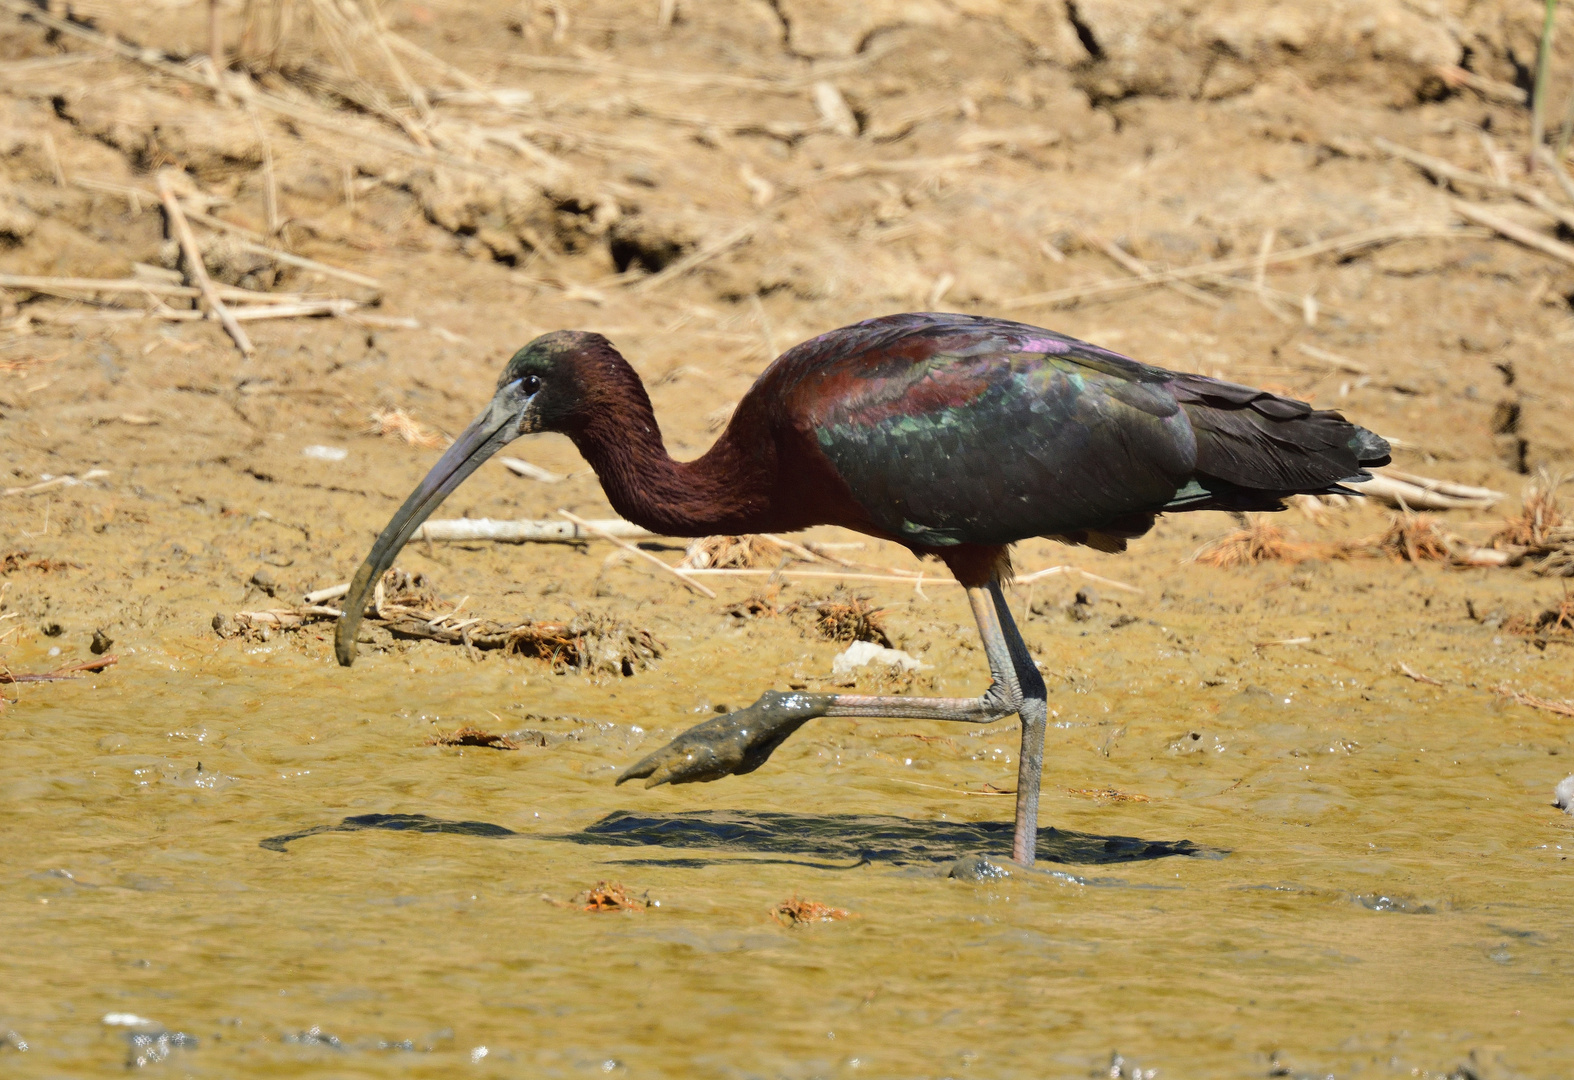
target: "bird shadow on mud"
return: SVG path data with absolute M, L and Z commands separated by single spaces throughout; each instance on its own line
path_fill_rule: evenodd
M 901 865 L 947 863 L 972 856 L 995 855 L 1011 851 L 1012 823 L 915 820 L 887 815 L 720 811 L 699 811 L 667 814 L 615 811 L 581 830 L 565 833 L 522 833 L 488 822 L 447 820 L 422 814 L 368 814 L 261 840 L 260 847 L 283 852 L 295 841 L 323 833 L 376 829 L 503 839 L 519 837 L 605 847 L 690 850 L 716 853 L 710 857 L 667 856 L 614 860 L 623 864 L 692 867 L 734 862 L 792 862 L 827 869 L 846 869 L 873 862 Z M 1074 865 L 1108 865 L 1177 857 L 1221 858 L 1228 853 L 1185 840 L 1165 841 L 1074 832 L 1051 827 L 1039 829 L 1038 858 L 1044 862 Z M 806 861 L 804 856 L 827 860 L 853 860 L 849 866 Z

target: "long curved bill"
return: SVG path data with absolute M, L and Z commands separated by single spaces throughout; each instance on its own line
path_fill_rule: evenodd
M 498 396 L 457 438 L 387 524 L 353 578 L 335 634 L 335 653 L 341 666 L 351 666 L 356 656 L 358 631 L 370 593 L 414 533 L 451 492 L 489 458 L 516 437 L 516 414 Z

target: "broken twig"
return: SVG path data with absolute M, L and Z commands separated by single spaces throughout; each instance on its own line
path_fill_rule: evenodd
M 249 359 L 255 350 L 249 338 L 219 296 L 206 270 L 200 250 L 175 193 L 167 171 L 160 170 L 157 183 L 159 194 L 169 220 L 170 228 L 184 252 L 190 279 L 201 291 L 214 316 L 218 319 L 244 357 Z

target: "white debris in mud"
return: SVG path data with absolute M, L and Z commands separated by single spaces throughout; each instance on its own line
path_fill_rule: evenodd
M 880 646 L 874 643 L 860 640 L 854 642 L 833 660 L 832 675 L 842 676 L 873 663 L 878 663 L 908 671 L 916 670 L 925 667 L 919 660 L 904 651 Z
M 100 1022 L 107 1026 L 142 1027 L 162 1027 L 156 1021 L 127 1012 L 113 1012 L 105 1014 Z
M 1574 815 L 1574 775 L 1570 775 L 1558 784 L 1554 789 L 1555 805 L 1569 814 Z
M 315 444 L 304 447 L 302 451 L 303 456 L 311 459 L 335 462 L 344 460 L 348 455 L 348 450 L 344 448 L 324 445 Z

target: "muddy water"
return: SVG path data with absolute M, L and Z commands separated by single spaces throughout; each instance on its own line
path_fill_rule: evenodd
M 1197 616 L 1092 632 L 1063 618 L 1025 621 L 1055 680 L 1039 872 L 990 877 L 965 856 L 1008 852 L 1010 797 L 975 793 L 1012 785 L 1016 734 L 1009 729 L 819 720 L 753 776 L 676 789 L 613 788 L 614 771 L 720 702 L 740 703 L 770 677 L 769 632 L 684 653 L 641 677 L 597 684 L 525 661 L 469 663 L 436 646 L 366 657 L 348 674 L 326 662 L 326 645 L 182 643 L 144 648 L 95 680 L 31 689 L 1 714 L 0 800 L 6 976 L 0 995 L 5 1076 L 102 1075 L 130 1066 L 188 1076 L 1066 1076 L 1109 1075 L 1111 1054 L 1159 1075 L 1440 1075 L 1466 1063 L 1479 1075 L 1568 1075 L 1574 1068 L 1572 821 L 1547 804 L 1574 757 L 1561 718 L 1391 676 L 1387 646 L 1210 654 L 1189 635 L 1243 640 Z M 603 878 L 661 902 L 642 914 L 595 914 L 561 903 Z M 430 748 L 424 738 L 463 721 L 518 734 L 519 751 Z M 852 911 L 853 920 L 785 929 L 768 913 L 793 894 Z M 977 684 L 977 652 L 928 643 L 939 685 Z M 1500 638 L 1480 645 L 1521 678 L 1554 664 Z M 1492 659 L 1462 656 L 1434 672 L 1449 681 Z M 10 658 L 18 671 L 45 665 L 41 646 Z M 1106 786 L 1147 801 L 1088 797 Z M 957 598 L 933 608 L 961 620 Z

